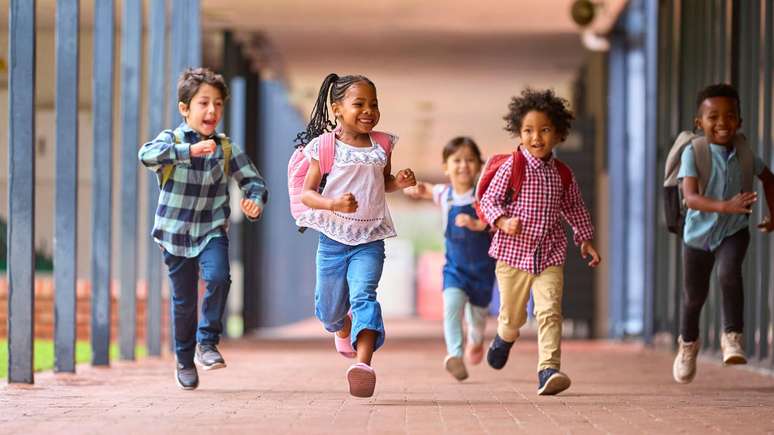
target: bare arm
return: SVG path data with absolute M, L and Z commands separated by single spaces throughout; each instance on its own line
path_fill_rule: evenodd
M 717 200 L 703 196 L 698 193 L 698 181 L 696 177 L 684 177 L 682 183 L 683 193 L 687 207 L 698 211 L 723 213 L 732 214 L 747 214 L 751 213 L 750 207 L 757 199 L 757 194 L 754 192 L 743 192 L 736 195 L 731 199 L 724 201 Z
M 322 177 L 318 160 L 311 159 L 309 168 L 305 178 L 301 200 L 303 204 L 310 208 L 344 212 L 351 213 L 357 210 L 357 203 L 352 193 L 347 193 L 336 199 L 326 198 L 321 195 L 317 190 L 320 184 Z
M 764 168 L 759 177 L 759 178 L 763 184 L 766 200 L 769 211 L 768 219 L 757 226 L 767 232 L 774 231 L 774 175 L 768 168 Z
M 384 170 L 385 192 L 389 193 L 408 187 L 415 185 L 416 183 L 415 177 L 411 169 L 403 169 L 397 172 L 394 177 L 391 173 L 391 155 L 388 154 L 387 163 Z
M 425 182 L 417 181 L 416 185 L 404 189 L 404 193 L 410 197 L 414 199 L 425 200 L 433 200 L 433 190 L 434 186 L 432 184 Z

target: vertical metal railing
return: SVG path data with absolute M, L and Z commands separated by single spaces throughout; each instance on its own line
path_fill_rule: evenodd
M 79 0 L 58 0 L 56 14 L 56 193 L 54 261 L 55 305 L 55 370 L 61 372 L 75 372 L 75 350 L 77 326 L 76 322 L 77 296 L 76 292 L 78 216 L 77 200 L 78 196 L 78 102 L 79 80 L 78 64 L 79 60 Z
M 7 259 L 9 284 L 8 319 L 8 341 L 9 349 L 8 380 L 12 383 L 33 383 L 34 291 L 35 142 L 35 64 L 36 54 L 35 31 L 35 0 L 11 0 L 9 15 L 9 109 L 9 129 L 8 134 L 9 154 L 8 158 L 9 172 L 8 254 Z

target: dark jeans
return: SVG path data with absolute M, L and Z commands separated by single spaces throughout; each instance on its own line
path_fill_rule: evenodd
M 742 273 L 742 266 L 750 239 L 749 229 L 744 229 L 724 239 L 720 246 L 714 251 L 705 251 L 684 245 L 684 299 L 682 309 L 681 335 L 684 341 L 689 342 L 695 341 L 699 335 L 699 323 L 701 311 L 708 295 L 713 266 L 717 260 L 719 286 L 722 293 L 724 326 L 725 332 L 743 332 L 743 309 L 744 303 Z
M 172 297 L 173 330 L 177 360 L 186 367 L 192 367 L 196 342 L 204 344 L 218 344 L 223 327 L 222 319 L 231 282 L 229 270 L 228 237 L 216 237 L 208 242 L 204 249 L 197 257 L 189 258 L 176 256 L 164 251 L 164 262 L 168 266 Z M 206 284 L 206 291 L 202 301 L 202 317 L 197 327 L 198 280 L 200 270 L 202 279 Z

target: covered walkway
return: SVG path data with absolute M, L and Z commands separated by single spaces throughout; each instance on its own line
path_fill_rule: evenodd
M 598 341 L 565 341 L 562 364 L 575 383 L 566 393 L 555 397 L 540 397 L 535 394 L 536 342 L 530 337 L 513 348 L 512 360 L 501 373 L 484 366 L 472 367 L 470 379 L 459 384 L 440 368 L 445 353 L 438 323 L 413 320 L 388 320 L 389 343 L 375 357 L 379 385 L 373 398 L 358 399 L 348 396 L 343 374 L 349 362 L 337 356 L 315 321 L 309 320 L 262 337 L 231 342 L 222 347 L 230 367 L 224 370 L 202 373 L 200 389 L 190 392 L 179 390 L 174 383 L 171 359 L 145 359 L 138 362 L 117 362 L 111 369 L 80 367 L 77 375 L 38 374 L 34 386 L 0 385 L 0 425 L 3 433 L 166 433 L 186 430 L 201 433 L 416 433 L 679 433 L 771 433 L 774 429 L 774 378 L 743 368 L 726 368 L 705 356 L 700 362 L 699 374 L 692 385 L 676 385 L 671 378 L 671 355 L 637 345 Z

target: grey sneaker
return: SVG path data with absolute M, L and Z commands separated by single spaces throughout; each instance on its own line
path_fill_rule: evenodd
M 197 388 L 199 382 L 198 375 L 195 365 L 189 368 L 185 368 L 182 363 L 176 363 L 176 368 L 175 372 L 176 382 L 178 386 L 182 389 L 187 390 L 193 390 Z
M 690 383 L 693 379 L 696 373 L 696 360 L 700 342 L 698 340 L 691 342 L 684 342 L 681 335 L 678 339 L 678 352 L 675 358 L 673 366 L 673 376 L 676 382 L 681 383 Z
M 468 378 L 468 374 L 462 357 L 447 355 L 444 361 L 444 367 L 453 377 L 459 381 L 462 381 Z
M 215 345 L 207 344 L 197 344 L 194 357 L 194 362 L 199 365 L 205 370 L 212 370 L 226 367 L 226 364 L 222 356 Z
M 743 335 L 737 332 L 728 332 L 721 335 L 721 346 L 723 359 L 723 363 L 727 365 L 736 364 L 745 364 L 747 362 L 742 343 Z

